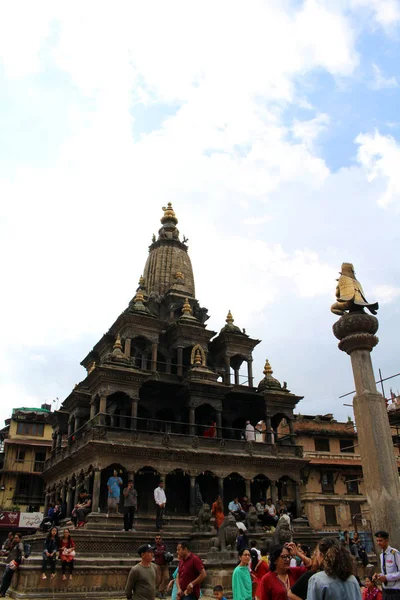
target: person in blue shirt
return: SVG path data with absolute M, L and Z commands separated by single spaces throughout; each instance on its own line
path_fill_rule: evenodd
M 227 600 L 225 596 L 224 595 L 224 591 L 222 585 L 216 585 L 213 590 L 213 595 L 216 600 Z
M 108 492 L 108 510 L 109 514 L 113 512 L 118 513 L 118 506 L 120 499 L 120 487 L 123 483 L 122 479 L 118 475 L 118 473 L 115 469 L 113 472 L 113 476 L 110 477 L 107 482 Z

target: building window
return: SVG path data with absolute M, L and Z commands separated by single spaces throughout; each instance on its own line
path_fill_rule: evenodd
M 354 439 L 341 439 L 342 440 L 339 440 L 340 446 L 340 450 L 341 452 L 350 453 L 355 453 L 354 444 L 355 443 Z
M 321 451 L 330 452 L 330 440 L 327 438 L 315 438 L 314 443 L 315 441 L 315 451 Z
M 35 454 L 34 471 L 37 472 L 43 472 L 44 468 L 44 464 L 46 459 L 46 453 L 44 452 L 36 452 Z
M 25 435 L 43 437 L 44 433 L 44 423 L 37 423 L 17 422 L 17 435 Z
M 325 505 L 325 524 L 328 526 L 336 526 L 337 524 L 336 511 L 336 507 L 333 505 Z
M 25 461 L 25 450 L 20 448 L 17 448 L 16 458 L 16 462 L 21 462 L 21 463 Z
M 347 494 L 358 495 L 359 493 L 359 481 L 355 475 L 347 475 L 345 481 L 347 490 Z
M 321 489 L 323 493 L 326 493 L 330 494 L 334 493 L 334 487 L 333 472 L 326 472 L 321 474 Z

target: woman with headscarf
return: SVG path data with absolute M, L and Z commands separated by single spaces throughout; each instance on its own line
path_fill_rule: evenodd
M 353 574 L 353 568 L 351 556 L 348 550 L 344 547 L 342 543 L 335 538 L 329 537 L 321 540 L 318 545 L 316 551 L 316 556 L 322 570 L 311 577 L 308 586 L 308 591 L 307 600 L 342 600 L 361 600 L 361 593 L 359 585 Z

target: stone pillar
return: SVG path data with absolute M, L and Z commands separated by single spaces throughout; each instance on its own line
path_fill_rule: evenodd
M 92 495 L 92 512 L 98 512 L 100 499 L 101 477 L 101 470 L 97 468 L 94 472 L 93 490 Z
M 216 433 L 218 438 L 222 438 L 222 411 L 218 410 L 217 409 L 216 416 L 216 426 L 217 430 Z
M 147 370 L 147 359 L 146 354 L 142 354 L 141 359 L 141 369 L 143 370 Z
M 190 515 L 193 516 L 196 514 L 196 497 L 195 490 L 196 476 L 192 475 L 190 475 Z
M 90 405 L 90 419 L 93 419 L 95 417 L 96 413 L 96 404 L 95 399 L 92 399 Z
M 222 502 L 222 505 L 224 502 L 224 478 L 222 477 L 218 477 L 218 493 L 221 498 Z
M 137 427 L 137 422 L 138 402 L 138 398 L 134 398 L 132 399 L 131 410 L 131 429 L 136 431 Z
M 72 489 L 70 484 L 68 484 L 67 489 L 67 503 L 66 516 L 69 517 L 71 516 L 71 513 L 74 506 L 73 505 L 73 498 Z
M 47 516 L 47 514 L 49 506 L 50 500 L 50 494 L 48 493 L 45 494 L 44 512 L 44 516 Z
M 270 487 L 270 495 L 272 499 L 272 503 L 277 507 L 278 496 L 278 492 L 277 488 L 276 483 L 275 481 L 272 481 Z
M 385 400 L 376 388 L 375 380 L 370 353 L 379 340 L 375 335 L 378 329 L 378 321 L 374 316 L 361 312 L 350 312 L 341 317 L 333 326 L 334 335 L 340 340 L 339 349 L 350 354 L 356 390 L 353 405 L 364 478 L 365 489 L 370 511 L 373 532 L 383 530 L 389 531 L 391 547 L 400 547 L 400 504 L 392 500 L 400 498 L 400 484 Z
M 73 439 L 71 439 L 74 432 L 73 423 L 73 417 L 71 417 L 68 421 L 68 444 L 70 444 L 72 440 Z
M 68 488 L 66 484 L 63 484 L 61 490 L 61 500 L 63 505 L 65 505 L 67 500 L 67 492 Z
M 57 438 L 56 434 L 53 431 L 52 436 L 52 452 L 54 452 L 56 448 Z
M 178 347 L 177 350 L 177 374 L 178 376 L 182 376 L 183 372 L 183 349 L 182 347 Z
M 246 487 L 246 495 L 251 503 L 251 481 L 250 479 L 246 479 L 245 481 Z
M 151 366 L 151 370 L 152 372 L 156 372 L 157 370 L 157 358 L 158 344 L 156 343 L 152 343 L 152 351 Z
M 63 433 L 59 432 L 57 434 L 57 448 L 60 449 L 61 449 L 62 443 L 62 434 Z
M 86 490 L 90 493 L 90 485 L 92 473 L 90 473 L 86 475 L 84 481 L 84 486 Z
M 292 419 L 288 419 L 288 424 L 290 435 L 290 442 L 293 446 L 295 443 L 295 437 L 293 423 Z
M 195 435 L 195 409 L 194 407 L 190 407 L 189 412 L 189 424 L 190 422 L 189 429 L 189 434 L 191 435 Z
M 239 369 L 235 368 L 234 371 L 234 377 L 235 385 L 240 385 Z
M 169 355 L 166 359 L 166 374 L 171 374 L 171 358 Z
M 229 384 L 228 385 L 231 383 L 230 368 L 230 358 L 229 356 L 225 356 L 225 384 Z
M 80 483 L 76 482 L 74 493 L 73 499 L 74 498 L 73 502 L 73 506 L 75 506 L 78 502 L 80 489 L 81 487 Z
M 74 431 L 76 434 L 81 427 L 81 417 L 79 416 L 75 416 L 75 424 Z
M 130 358 L 131 352 L 131 340 L 130 338 L 126 338 L 125 341 L 124 350 L 124 354 L 129 358 Z
M 101 396 L 100 398 L 99 407 L 100 419 L 100 423 L 101 425 L 105 425 L 105 415 L 107 411 L 107 397 L 105 396 Z
M 301 518 L 301 501 L 300 488 L 300 484 L 299 482 L 295 482 L 295 499 L 296 513 L 297 518 Z
M 265 437 L 266 443 L 273 443 L 272 429 L 271 422 L 271 417 L 267 416 L 266 417 L 265 421 L 266 425 L 266 433 Z
M 247 360 L 248 372 L 248 385 L 249 387 L 253 387 L 254 386 L 253 369 L 252 365 L 253 361 L 253 359 L 251 358 Z

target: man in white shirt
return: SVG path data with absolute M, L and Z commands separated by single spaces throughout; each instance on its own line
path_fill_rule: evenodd
M 389 534 L 385 531 L 381 530 L 375 533 L 376 541 L 378 545 L 383 551 L 380 555 L 381 573 L 373 575 L 373 579 L 382 583 L 383 587 L 383 599 L 400 600 L 400 552 L 389 545 Z
M 255 429 L 254 427 L 249 420 L 246 421 L 245 434 L 246 440 L 254 442 L 255 440 Z
M 154 498 L 156 505 L 156 530 L 159 531 L 161 530 L 163 523 L 163 517 L 167 499 L 166 500 L 166 495 L 164 489 L 164 482 L 160 480 L 158 487 L 154 491 Z

